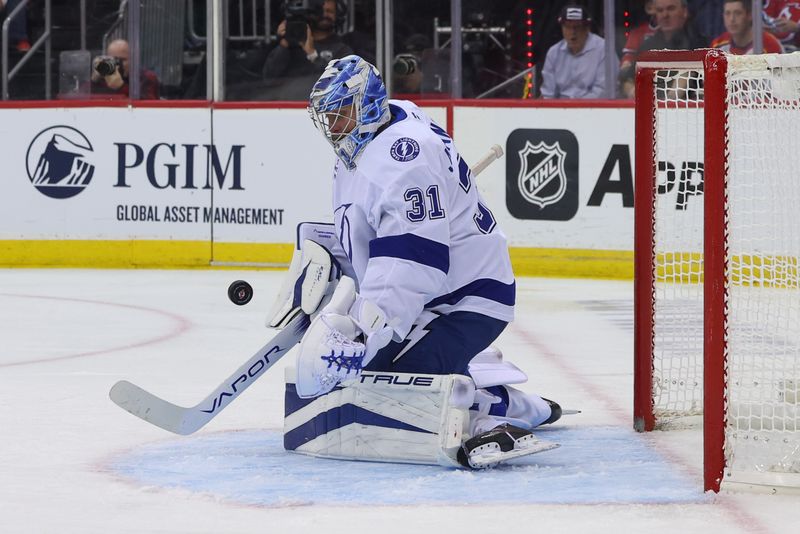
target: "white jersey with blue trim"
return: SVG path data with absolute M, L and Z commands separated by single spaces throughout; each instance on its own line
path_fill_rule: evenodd
M 411 102 L 390 100 L 392 119 L 366 147 L 352 172 L 338 161 L 334 172 L 333 203 L 337 237 L 353 268 L 360 295 L 378 305 L 384 312 L 398 339 L 403 339 L 424 308 L 446 314 L 456 311 L 476 312 L 504 321 L 513 321 L 515 286 L 506 239 L 480 195 L 468 166 L 459 155 L 447 133 Z

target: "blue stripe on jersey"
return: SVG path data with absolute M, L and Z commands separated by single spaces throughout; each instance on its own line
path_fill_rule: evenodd
M 380 134 L 382 132 L 390 126 L 406 119 L 407 115 L 406 111 L 400 107 L 394 104 L 389 104 L 390 116 L 390 121 L 384 124 L 377 130 L 376 135 Z
M 407 115 L 406 111 L 402 108 L 394 104 L 390 104 L 389 107 L 391 115 L 391 119 L 388 125 L 394 124 L 402 121 L 406 119 Z
M 379 238 L 369 241 L 369 258 L 389 257 L 409 260 L 424 265 L 438 269 L 447 274 L 449 270 L 449 247 L 441 243 L 412 234 L 406 234 Z
M 344 427 L 350 424 L 356 423 L 365 425 L 397 429 L 423 433 L 432 434 L 432 432 L 402 422 L 364 409 L 351 404 L 345 404 L 319 414 L 301 425 L 289 431 L 284 434 L 284 449 L 289 450 L 295 450 L 304 444 L 327 433 Z
M 478 279 L 448 294 L 443 295 L 434 299 L 426 304 L 424 308 L 432 308 L 439 305 L 445 304 L 454 305 L 466 297 L 471 296 L 481 297 L 490 300 L 509 306 L 514 306 L 515 302 L 515 281 L 510 284 L 505 284 L 499 281 L 491 279 Z

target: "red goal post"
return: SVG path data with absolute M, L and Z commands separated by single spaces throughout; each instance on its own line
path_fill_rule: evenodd
M 659 51 L 643 54 L 637 62 L 636 97 L 635 300 L 634 427 L 640 432 L 703 423 L 704 479 L 707 491 L 736 486 L 768 491 L 800 487 L 800 296 L 800 220 L 794 215 L 800 207 L 800 54 L 733 56 L 717 50 Z

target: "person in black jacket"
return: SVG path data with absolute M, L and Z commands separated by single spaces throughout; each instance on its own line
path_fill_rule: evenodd
M 654 6 L 656 22 L 658 28 L 656 32 L 645 40 L 637 51 L 637 56 L 644 51 L 665 49 L 676 50 L 690 50 L 707 47 L 709 43 L 707 38 L 698 32 L 689 18 L 689 12 L 687 0 L 654 0 Z M 623 93 L 627 98 L 632 98 L 634 93 L 634 80 L 635 65 L 631 65 L 621 71 L 619 76 Z
M 342 41 L 336 32 L 337 0 L 316 0 L 312 5 L 306 18 L 307 22 L 305 37 L 287 34 L 287 20 L 282 21 L 277 28 L 279 43 L 268 55 L 264 65 L 263 74 L 265 80 L 279 83 L 283 86 L 280 92 L 281 99 L 306 100 L 314 83 L 331 59 L 344 57 L 353 53 L 352 49 Z

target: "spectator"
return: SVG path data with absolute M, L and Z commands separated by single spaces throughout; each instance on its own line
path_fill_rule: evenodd
M 753 32 L 752 3 L 748 0 L 724 0 L 723 9 L 723 18 L 725 27 L 727 31 L 713 40 L 711 46 L 736 55 L 753 54 Z M 771 33 L 763 31 L 763 53 L 783 53 L 784 49 L 780 41 Z
M 311 0 L 309 12 L 304 14 L 307 22 L 304 35 L 294 35 L 294 29 L 287 33 L 287 20 L 282 21 L 277 28 L 277 34 L 279 38 L 279 45 L 272 50 L 267 57 L 263 71 L 264 78 L 273 80 L 299 78 L 308 80 L 307 84 L 300 86 L 304 88 L 298 96 L 306 99 L 314 82 L 331 59 L 343 57 L 352 53 L 350 47 L 343 43 L 335 31 L 337 22 L 337 0 Z M 297 16 L 304 16 L 298 12 Z
M 341 36 L 343 42 L 348 46 L 358 55 L 370 63 L 375 64 L 376 60 L 376 42 L 375 29 L 376 25 L 375 16 L 375 4 L 351 0 L 354 4 L 352 13 L 354 21 L 353 30 Z M 396 5 L 393 9 L 398 9 Z
M 657 29 L 655 33 L 644 41 L 637 51 L 637 55 L 645 51 L 662 49 L 679 50 L 691 50 L 706 47 L 708 43 L 707 39 L 696 30 L 689 19 L 687 0 L 654 0 L 653 6 L 655 12 Z M 620 72 L 620 82 L 623 95 L 629 98 L 634 98 L 634 81 L 635 65 L 630 65 Z
M 92 63 L 91 86 L 92 95 L 103 95 L 107 97 L 129 98 L 129 43 L 125 40 L 119 39 L 111 42 L 107 47 L 106 56 L 95 57 Z M 159 99 L 159 81 L 155 72 L 145 69 L 140 69 L 140 100 L 154 100 Z
M 31 46 L 28 35 L 27 28 L 27 5 L 22 12 L 16 14 L 14 19 L 9 23 L 9 42 L 12 47 L 19 52 L 25 52 L 30 50 Z M 5 2 L 5 12 L 4 16 L 6 17 L 20 5 L 21 0 L 0 0 L 0 9 L 1 11 Z
M 704 47 L 708 45 L 707 39 L 697 31 L 689 19 L 689 13 L 686 0 L 654 0 L 654 7 L 656 15 L 657 31 L 650 37 L 644 41 L 639 51 L 663 49 L 680 50 L 690 50 Z
M 395 94 L 415 94 L 419 95 L 422 91 L 423 75 L 422 55 L 426 50 L 430 49 L 430 44 L 426 36 L 419 34 L 414 34 L 405 41 L 402 52 L 396 55 L 393 61 L 392 67 L 393 75 L 393 83 L 392 92 Z
M 590 31 L 591 17 L 585 7 L 574 5 L 567 5 L 561 10 L 558 20 L 564 38 L 548 50 L 542 72 L 541 95 L 545 98 L 598 98 L 603 96 L 605 87 L 605 48 L 604 39 Z
M 797 42 L 800 35 L 800 2 L 785 0 L 765 0 L 763 11 L 766 29 L 772 33 L 780 40 L 784 47 L 792 51 L 797 48 Z
M 719 35 L 725 31 L 724 24 L 720 14 L 723 10 L 723 6 L 724 0 L 688 0 L 688 7 L 694 26 L 702 35 L 709 36 L 714 36 Z M 753 0 L 744 0 L 752 2 Z

